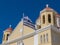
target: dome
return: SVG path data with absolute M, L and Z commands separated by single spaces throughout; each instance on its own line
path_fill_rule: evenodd
M 46 6 L 46 8 L 45 8 L 41 11 L 39 12 L 41 13 L 47 11 L 52 11 L 56 13 L 58 13 L 56 11 L 49 7 L 48 8 L 48 3 Z
M 12 31 L 12 28 L 8 28 L 5 30 L 9 30 Z
M 8 26 L 10 27 L 5 30 L 8 31 L 12 31 L 13 29 L 12 30 L 11 25 Z

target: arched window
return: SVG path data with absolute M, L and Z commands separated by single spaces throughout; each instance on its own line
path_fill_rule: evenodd
M 45 15 L 43 15 L 43 25 L 45 22 Z
M 43 35 L 43 38 L 45 44 L 45 35 Z
M 7 33 L 7 37 L 6 40 L 8 40 L 9 33 L 8 35 Z
M 40 41 L 42 44 L 42 34 L 40 37 Z
M 46 42 L 48 42 L 48 32 L 46 35 Z
M 51 16 L 52 15 L 48 14 L 48 22 L 51 23 Z

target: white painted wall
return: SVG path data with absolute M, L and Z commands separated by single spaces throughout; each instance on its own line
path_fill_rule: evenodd
M 38 35 L 37 33 L 34 37 L 34 45 L 38 45 Z

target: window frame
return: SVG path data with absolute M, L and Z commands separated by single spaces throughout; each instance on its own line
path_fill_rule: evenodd
M 9 34 L 7 34 L 7 36 L 6 40 L 8 40 Z
M 43 24 L 45 24 L 45 15 L 43 15 Z
M 48 14 L 48 22 L 51 23 L 51 14 Z

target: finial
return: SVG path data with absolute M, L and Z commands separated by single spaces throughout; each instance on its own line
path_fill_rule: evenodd
M 9 25 L 9 28 L 11 28 L 11 25 Z
M 48 8 L 48 4 L 46 4 L 47 9 Z

